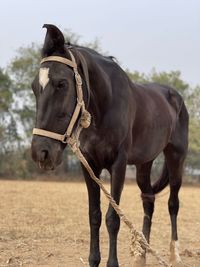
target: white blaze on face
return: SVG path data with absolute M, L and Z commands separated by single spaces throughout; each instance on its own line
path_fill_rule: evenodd
M 39 73 L 39 82 L 43 89 L 44 90 L 49 81 L 49 68 L 40 68 Z

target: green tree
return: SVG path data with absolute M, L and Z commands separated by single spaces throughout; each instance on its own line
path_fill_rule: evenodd
M 7 150 L 11 148 L 13 144 L 10 143 L 18 139 L 16 122 L 14 118 L 14 115 L 12 111 L 13 98 L 12 89 L 12 82 L 8 74 L 9 73 L 4 72 L 0 67 L 0 153 Z
M 0 175 L 4 175 L 11 169 L 13 165 L 13 161 L 11 159 L 11 154 L 18 149 L 17 148 L 19 138 L 17 132 L 17 127 L 15 118 L 15 114 L 13 112 L 13 105 L 12 82 L 8 74 L 0 68 Z
M 19 116 L 21 124 L 20 127 L 23 128 L 26 138 L 31 136 L 31 129 L 33 128 L 35 109 L 35 102 L 33 94 L 31 88 L 31 84 L 37 72 L 39 67 L 40 57 L 40 46 L 36 44 L 32 43 L 29 47 L 22 47 L 17 51 L 17 55 L 12 61 L 9 67 L 9 71 L 13 81 L 14 86 L 13 87 L 13 92 L 12 92 L 15 97 L 14 110 L 15 114 Z
M 188 161 L 190 165 L 191 169 L 200 169 L 200 110 L 199 106 L 200 100 L 200 86 L 196 86 L 192 91 L 188 98 L 187 99 L 187 105 L 189 112 L 190 116 L 189 135 L 190 136 L 189 140 L 189 144 Z M 200 176 L 199 179 L 200 181 Z
M 200 86 L 196 86 L 191 92 L 187 99 L 187 101 L 189 112 L 191 117 L 200 122 L 200 107 L 199 109 L 200 101 Z
M 12 94 L 10 89 L 11 87 L 11 80 L 8 75 L 8 74 L 3 71 L 4 70 L 0 68 L 0 112 L 1 114 L 9 111 L 10 105 L 12 101 Z
M 181 76 L 181 72 L 179 71 L 162 72 L 158 72 L 153 68 L 151 72 L 148 74 L 140 73 L 137 71 L 131 72 L 128 70 L 126 71 L 128 75 L 133 82 L 140 83 L 144 83 L 153 82 L 170 86 L 178 90 L 182 95 L 186 97 L 190 92 L 190 87 L 188 83 L 184 81 L 183 80 Z

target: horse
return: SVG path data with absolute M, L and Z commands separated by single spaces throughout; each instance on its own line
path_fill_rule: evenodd
M 111 176 L 111 194 L 118 205 L 119 203 L 125 179 L 126 164 L 136 165 L 136 180 L 141 192 L 144 214 L 142 232 L 149 243 L 152 218 L 154 210 L 155 195 L 160 192 L 169 184 L 170 190 L 168 205 L 171 223 L 170 262 L 173 267 L 182 266 L 178 248 L 177 218 L 179 207 L 179 199 L 178 195 L 182 182 L 183 167 L 187 152 L 188 144 L 188 124 L 189 116 L 183 100 L 179 93 L 171 87 L 154 83 L 144 84 L 137 84 L 131 81 L 125 72 L 111 57 L 104 56 L 92 49 L 76 45 L 66 44 L 63 33 L 55 25 L 47 24 L 43 26 L 47 30 L 41 54 L 42 60 L 39 71 L 31 85 L 36 98 L 36 117 L 35 128 L 62 135 L 70 124 L 77 101 L 76 83 L 72 66 L 50 59 L 50 57 L 60 57 L 62 61 L 71 60 L 73 54 L 82 81 L 83 99 L 86 108 L 91 115 L 91 125 L 80 133 L 80 149 L 97 177 L 100 177 L 102 169 L 107 169 Z M 98 186 L 90 177 L 86 169 L 82 166 L 83 173 L 87 188 L 89 204 L 90 248 L 88 261 L 90 267 L 95 267 L 99 266 L 101 259 L 99 240 L 99 231 L 102 219 L 100 203 L 100 190 Z M 33 159 L 42 169 L 49 170 L 56 168 L 62 161 L 62 155 L 67 143 L 47 136 L 34 133 L 31 146 Z M 106 224 L 109 236 L 109 253 L 106 267 L 118 267 L 117 248 L 117 238 L 120 226 L 120 219 L 110 204 L 106 214 Z M 161 175 L 156 182 L 152 184 L 150 176 L 153 162 L 162 151 L 164 155 L 164 162 Z M 74 131 L 80 116 L 79 114 L 71 130 Z

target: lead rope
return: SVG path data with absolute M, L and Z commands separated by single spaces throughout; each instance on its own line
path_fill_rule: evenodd
M 79 147 L 79 136 L 81 132 L 85 125 L 83 124 L 84 118 L 81 118 L 80 123 L 77 129 L 76 134 L 74 134 L 69 138 L 68 139 L 68 145 L 69 143 L 71 149 L 86 169 L 88 172 L 90 176 L 99 186 L 103 192 L 113 208 L 119 216 L 120 218 L 130 230 L 131 236 L 130 253 L 133 258 L 134 258 L 134 262 L 135 264 L 139 263 L 139 262 L 141 258 L 145 258 L 145 252 L 147 251 L 151 253 L 157 260 L 161 266 L 167 267 L 171 266 L 159 255 L 157 251 L 150 246 L 146 240 L 142 232 L 137 231 L 130 220 L 129 220 L 120 207 L 115 201 L 112 197 L 111 195 L 104 186 L 102 182 L 96 177 L 92 169 L 85 158 L 81 151 Z M 86 118 L 86 121 L 91 120 L 88 118 Z

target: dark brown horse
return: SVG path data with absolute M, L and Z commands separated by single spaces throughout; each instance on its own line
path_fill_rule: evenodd
M 75 57 L 78 66 L 78 70 L 82 77 L 84 100 L 92 117 L 92 122 L 89 128 L 82 131 L 80 138 L 80 148 L 97 177 L 105 167 L 111 174 L 111 194 L 118 204 L 124 184 L 126 164 L 135 164 L 137 172 L 137 182 L 142 194 L 144 213 L 143 232 L 147 240 L 149 240 L 154 205 L 155 195 L 169 184 L 170 188 L 170 194 L 168 204 L 172 230 L 171 235 L 171 255 L 170 259 L 172 266 L 179 266 L 180 258 L 177 246 L 177 216 L 179 208 L 178 193 L 181 185 L 183 166 L 187 151 L 188 141 L 188 114 L 181 96 L 173 89 L 167 86 L 156 84 L 140 85 L 132 83 L 125 72 L 111 58 L 103 56 L 91 49 L 77 46 L 69 46 L 65 44 L 63 35 L 58 28 L 52 25 L 43 25 L 47 28 L 47 32 L 42 52 L 42 57 L 57 56 L 70 59 L 69 48 Z M 39 72 L 32 85 L 33 90 L 36 97 L 37 108 L 36 119 L 36 127 L 42 129 L 60 134 L 64 134 L 68 126 L 76 104 L 76 90 L 73 69 L 67 65 L 57 62 L 45 62 L 41 64 Z M 91 267 L 99 266 L 100 261 L 99 230 L 101 224 L 100 189 L 90 177 L 83 166 L 83 172 L 88 190 L 89 200 L 90 246 L 89 263 Z M 63 151 L 66 145 L 56 140 L 42 136 L 34 135 L 32 142 L 32 157 L 43 169 L 54 169 L 61 161 Z M 117 256 L 117 237 L 120 225 L 120 221 L 118 216 L 110 205 L 106 215 L 106 222 L 110 243 L 107 267 L 119 267 Z M 150 174 L 153 161 L 163 151 L 165 158 L 162 174 L 157 182 L 151 186 Z M 86 71 L 89 77 L 85 76 Z

